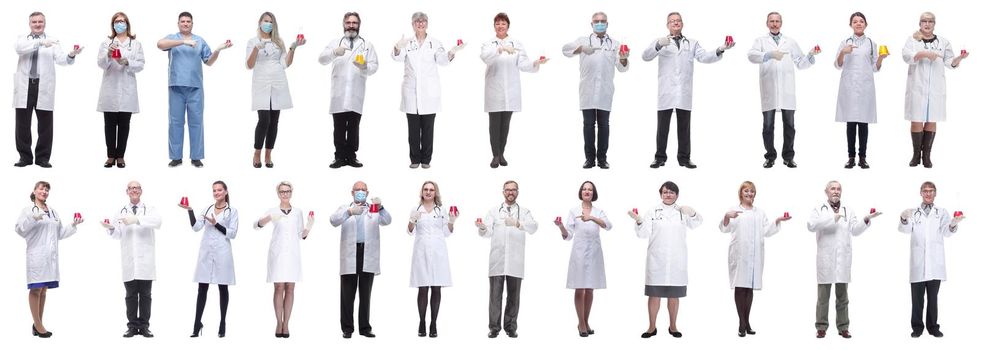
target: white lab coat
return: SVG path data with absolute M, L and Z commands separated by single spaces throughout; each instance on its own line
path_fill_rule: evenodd
M 51 282 L 60 280 L 58 257 L 59 259 L 58 248 L 59 240 L 67 238 L 76 233 L 76 227 L 70 223 L 64 224 L 54 209 L 49 206 L 46 213 L 34 205 L 23 208 L 15 226 L 15 232 L 26 240 L 27 245 L 26 254 L 26 269 L 27 283 Z M 34 220 L 33 215 L 39 212 L 44 214 L 40 220 Z
M 154 207 L 148 206 L 141 202 L 136 205 L 137 209 L 135 214 L 132 212 L 133 203 L 128 203 L 120 209 L 112 219 L 112 228 L 107 230 L 110 237 L 120 241 L 121 254 L 122 278 L 124 282 L 135 280 L 156 280 L 155 257 L 155 231 L 161 227 L 162 223 L 161 216 Z M 139 222 L 129 225 L 124 224 L 122 219 L 128 215 L 135 215 Z
M 516 204 L 510 206 L 503 204 L 498 208 L 490 210 L 485 214 L 483 220 L 486 230 L 477 229 L 479 236 L 492 239 L 489 255 L 488 276 L 508 276 L 520 278 L 524 278 L 525 247 L 526 234 L 533 234 L 537 231 L 538 225 L 528 209 Z M 516 219 L 519 223 L 519 227 L 507 226 L 505 220 L 509 218 Z
M 935 280 L 945 281 L 947 279 L 945 263 L 945 257 L 944 238 L 952 236 L 956 231 L 950 229 L 951 216 L 945 209 L 934 206 L 928 213 L 921 207 L 917 209 L 906 223 L 900 222 L 898 228 L 901 233 L 911 234 L 910 245 L 910 283 L 914 283 Z
M 620 43 L 607 35 L 602 38 L 593 33 L 587 36 L 581 37 L 570 43 L 565 44 L 562 49 L 565 57 L 573 57 L 575 50 L 580 47 L 593 47 L 597 50 L 591 54 L 580 53 L 580 72 L 579 97 L 581 110 L 596 109 L 608 111 L 612 109 L 613 94 L 615 89 L 614 84 L 615 67 L 617 71 L 626 72 L 629 67 L 620 63 L 618 54 Z
M 688 286 L 688 267 L 686 236 L 689 229 L 694 229 L 703 223 L 703 217 L 698 213 L 694 216 L 683 215 L 677 204 L 668 206 L 662 203 L 657 205 L 650 209 L 641 217 L 642 223 L 634 227 L 637 236 L 641 238 L 649 238 L 647 249 L 645 285 L 652 286 Z
M 579 217 L 584 214 L 580 205 L 569 210 L 564 223 L 568 235 L 564 240 L 573 240 L 568 268 L 566 289 L 606 289 L 606 284 L 604 260 L 600 237 L 600 226 L 593 221 L 585 222 Z M 612 223 L 602 209 L 593 206 L 591 215 L 603 221 L 606 225 L 605 230 L 610 231 L 612 227 Z
M 521 112 L 521 95 L 520 72 L 537 72 L 539 67 L 534 64 L 535 60 L 529 58 L 523 45 L 519 42 L 508 37 L 501 39 L 495 37 L 495 39 L 484 43 L 481 48 L 480 57 L 487 66 L 485 73 L 485 100 L 484 111 L 489 113 L 506 111 Z M 498 53 L 498 47 L 512 47 L 516 49 L 516 54 L 510 54 L 506 52 Z
M 204 229 L 201 240 L 197 266 L 195 272 L 194 281 L 199 283 L 235 285 L 235 278 L 234 265 L 231 242 L 237 235 L 238 223 L 238 214 L 236 209 L 229 206 L 221 211 L 220 215 L 215 216 L 216 224 L 222 225 L 226 230 L 225 235 L 204 218 L 215 214 L 214 205 L 209 205 L 206 209 L 195 217 L 196 221 L 192 227 L 195 233 Z
M 330 222 L 333 227 L 341 226 L 340 245 L 339 243 L 340 275 L 357 274 L 357 231 L 358 217 L 350 215 L 347 210 L 357 204 L 353 203 L 341 206 L 330 216 Z M 370 213 L 366 205 L 361 215 L 364 234 L 364 246 L 362 271 L 376 275 L 380 275 L 380 226 L 390 225 L 392 218 L 388 210 L 383 207 L 376 213 Z
M 911 37 L 908 38 L 902 53 L 903 60 L 909 65 L 906 88 L 905 103 L 905 119 L 917 122 L 927 122 L 946 121 L 946 90 L 945 67 L 954 70 L 953 61 L 957 56 L 953 50 L 949 41 L 936 35 L 935 40 L 930 43 L 915 40 Z M 932 51 L 940 56 L 935 60 L 920 60 L 914 62 L 913 58 L 919 51 Z
M 764 212 L 756 207 L 748 209 L 737 206 L 729 209 L 729 211 L 741 211 L 738 217 L 729 220 L 729 225 L 724 224 L 724 218 L 718 226 L 723 233 L 731 233 L 731 239 L 728 260 L 730 287 L 751 288 L 755 290 L 762 290 L 762 279 L 764 260 L 764 238 L 769 237 L 779 232 L 781 224 L 769 220 Z
M 246 60 L 250 55 L 255 47 L 259 48 L 253 69 L 252 90 L 252 111 L 267 110 L 283 110 L 293 108 L 286 72 L 288 54 L 285 49 L 281 49 L 269 39 L 262 39 L 255 37 L 248 41 L 246 48 Z
M 39 46 L 37 64 L 36 68 L 39 78 L 37 105 L 36 110 L 54 111 L 54 98 L 56 81 L 54 64 L 63 65 L 69 65 L 74 63 L 74 59 L 67 56 L 72 47 L 64 51 L 58 43 L 47 48 L 39 44 L 44 40 L 58 40 L 52 36 L 44 34 L 40 39 L 30 39 L 28 35 L 18 36 L 15 46 L 15 50 L 18 56 L 18 63 L 15 75 L 13 103 L 13 108 L 26 108 L 28 99 L 29 77 L 33 52 L 36 46 Z
M 452 233 L 448 226 L 449 220 L 447 211 L 440 207 L 434 207 L 433 212 L 426 212 L 425 207 L 421 206 L 409 212 L 418 212 L 422 215 L 415 225 L 414 230 L 406 232 L 415 236 L 413 250 L 410 277 L 410 288 L 434 286 L 447 287 L 452 285 L 446 238 Z
M 298 282 L 302 281 L 301 251 L 300 244 L 305 226 L 305 213 L 301 208 L 293 207 L 288 214 L 284 214 L 278 206 L 269 209 L 257 220 L 253 224 L 254 229 L 261 229 L 258 222 L 266 216 L 283 215 L 280 219 L 269 222 L 273 227 L 267 258 L 267 274 L 266 283 L 273 283 Z
M 748 53 L 748 61 L 759 65 L 761 106 L 762 111 L 779 110 L 796 110 L 795 68 L 804 70 L 814 64 L 814 56 L 804 53 L 796 42 L 791 38 L 781 35 L 778 43 L 768 34 L 755 40 Z M 784 53 L 783 59 L 779 60 L 767 57 L 767 53 L 778 50 Z
M 367 77 L 374 74 L 379 68 L 377 54 L 372 44 L 368 42 L 359 36 L 352 41 L 341 38 L 329 42 L 319 57 L 319 62 L 323 65 L 333 64 L 331 76 L 331 96 L 329 113 L 333 114 L 351 111 L 362 115 L 365 96 Z M 357 67 L 354 63 L 357 54 L 363 55 L 366 67 L 362 69 Z M 349 48 L 343 56 L 335 56 L 334 49 L 342 45 Z
M 722 54 L 716 54 L 716 49 L 706 50 L 701 47 L 698 41 L 682 37 L 679 45 L 672 40 L 669 45 L 658 49 L 656 40 L 645 50 L 642 57 L 643 61 L 650 61 L 657 57 L 660 57 L 658 64 L 658 110 L 679 109 L 692 110 L 693 78 L 694 61 L 696 60 L 701 63 L 712 63 L 721 60 Z
M 840 43 L 839 47 L 835 54 L 834 66 L 842 71 L 839 84 L 836 115 L 836 122 L 849 122 L 876 123 L 877 119 L 874 73 L 878 71 L 876 64 L 878 57 L 878 46 L 867 36 L 857 37 L 853 35 Z M 845 45 L 853 44 L 857 46 L 851 53 L 844 56 L 842 67 L 837 64 L 837 55 Z
M 817 244 L 816 257 L 817 284 L 851 283 L 852 249 L 852 236 L 858 236 L 868 229 L 871 222 L 866 223 L 863 215 L 860 219 L 853 209 L 843 206 L 839 207 L 839 212 L 843 217 L 836 222 L 835 213 L 828 203 L 824 203 L 812 210 L 806 226 L 810 232 L 814 232 Z
M 96 59 L 98 67 L 103 70 L 103 77 L 98 101 L 97 112 L 122 112 L 139 113 L 139 105 L 136 74 L 144 69 L 145 63 L 144 53 L 141 43 L 134 39 L 128 39 L 124 42 L 120 42 L 114 38 L 105 40 L 100 46 Z M 122 57 L 128 61 L 128 65 L 121 65 L 116 60 L 109 57 L 109 46 L 116 41 Z
M 437 65 L 445 66 L 451 62 L 441 42 L 428 36 L 420 43 L 413 34 L 407 46 L 396 53 L 392 51 L 392 58 L 399 62 L 404 62 L 404 78 L 402 86 L 402 98 L 400 109 L 403 113 L 423 115 L 434 114 L 441 112 L 441 94 L 440 79 L 438 74 Z

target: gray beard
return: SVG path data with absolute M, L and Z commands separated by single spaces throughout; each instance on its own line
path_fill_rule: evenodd
M 344 33 L 345 38 L 352 39 L 357 38 L 359 33 L 359 31 L 357 30 L 346 30 Z

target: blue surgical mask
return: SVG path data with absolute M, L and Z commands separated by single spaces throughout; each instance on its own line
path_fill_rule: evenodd
M 269 22 L 263 22 L 262 24 L 261 22 L 260 29 L 265 33 L 271 33 L 273 29 L 273 24 Z
M 367 193 L 366 191 L 362 191 L 358 190 L 360 191 L 355 191 L 354 196 L 354 200 L 359 203 L 363 203 L 366 201 L 367 197 Z
M 594 31 L 598 33 L 604 33 L 606 30 L 609 24 L 600 22 L 601 23 L 594 23 L 593 26 Z
M 127 30 L 127 26 L 125 22 L 117 22 L 115 23 L 114 23 L 113 27 L 116 33 L 119 34 L 123 33 Z

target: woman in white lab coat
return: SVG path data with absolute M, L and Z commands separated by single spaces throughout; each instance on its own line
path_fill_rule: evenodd
M 610 231 L 612 224 L 603 210 L 593 206 L 593 202 L 598 200 L 598 192 L 594 184 L 590 181 L 585 181 L 579 188 L 578 197 L 581 201 L 580 205 L 569 210 L 564 223 L 558 218 L 553 222 L 559 229 L 564 240 L 573 240 L 567 275 L 567 289 L 575 289 L 574 300 L 578 321 L 578 332 L 581 337 L 586 337 L 594 333 L 588 322 L 593 300 L 593 289 L 606 289 L 604 260 L 600 237 L 600 228 Z
M 485 73 L 485 112 L 489 113 L 489 128 L 491 148 L 493 157 L 489 167 L 507 166 L 508 162 L 504 159 L 503 154 L 507 141 L 511 117 L 513 113 L 521 110 L 521 95 L 520 72 L 537 72 L 541 63 L 548 62 L 543 56 L 536 60 L 529 59 L 527 52 L 521 42 L 512 39 L 508 34 L 510 23 L 508 15 L 502 12 L 497 14 L 494 18 L 495 39 L 482 44 L 480 56 L 487 66 Z
M 209 284 L 217 284 L 219 288 L 221 317 L 218 333 L 219 337 L 225 337 L 225 320 L 228 304 L 228 285 L 235 285 L 235 276 L 231 242 L 237 235 L 238 223 L 238 213 L 236 209 L 231 207 L 226 184 L 221 180 L 213 182 L 212 191 L 215 203 L 210 205 L 196 216 L 189 205 L 181 204 L 180 207 L 188 211 L 191 227 L 196 232 L 205 229 L 202 238 L 194 280 L 198 283 L 198 288 L 195 321 L 191 337 L 198 337 L 202 326 L 201 319 L 206 303 Z
M 410 287 L 418 288 L 417 303 L 419 314 L 418 337 L 426 336 L 426 324 L 425 319 L 428 297 L 431 307 L 431 318 L 428 337 L 437 337 L 437 331 L 436 322 L 441 300 L 441 287 L 448 287 L 452 285 L 447 247 L 445 238 L 452 234 L 457 214 L 443 208 L 438 186 L 434 181 L 426 181 L 421 188 L 419 206 L 410 212 L 410 217 L 407 229 L 407 234 L 415 236 L 413 250 L 410 277 Z
M 280 202 L 278 206 L 270 209 L 258 220 L 254 224 L 254 229 L 261 229 L 270 223 L 274 226 L 269 248 L 267 262 L 267 283 L 274 283 L 273 303 L 277 324 L 275 334 L 277 338 L 288 338 L 290 334 L 289 329 L 289 322 L 293 306 L 295 283 L 302 280 L 302 275 L 300 249 L 300 240 L 307 238 L 314 221 L 311 211 L 304 222 L 304 211 L 291 205 L 291 200 L 293 189 L 293 185 L 285 180 L 276 185 L 277 192 Z
M 864 169 L 870 168 L 866 158 L 869 123 L 876 123 L 877 119 L 876 108 L 875 87 L 873 74 L 881 69 L 882 61 L 890 54 L 879 50 L 874 41 L 866 36 L 864 32 L 867 24 L 865 15 L 857 11 L 850 16 L 850 24 L 854 34 L 840 43 L 834 64 L 836 68 L 842 70 L 839 84 L 836 115 L 836 122 L 846 122 L 846 134 L 848 142 L 848 160 L 845 165 L 845 169 L 851 169 L 856 165 L 855 158 L 856 154 L 855 145 L 856 135 L 859 140 L 859 146 L 857 154 L 859 158 L 858 166 Z
M 638 237 L 649 238 L 647 249 L 645 289 L 645 293 L 648 297 L 649 327 L 640 337 L 648 338 L 657 334 L 656 321 L 662 298 L 668 298 L 668 307 L 670 323 L 668 333 L 677 338 L 682 336 L 676 325 L 680 297 L 686 297 L 688 280 L 687 265 L 687 250 L 686 237 L 688 229 L 696 229 L 704 219 L 690 207 L 677 205 L 676 201 L 680 192 L 678 187 L 673 181 L 666 181 L 659 190 L 662 203 L 650 209 L 642 216 L 632 211 L 627 211 L 636 224 L 634 228 Z
M 101 45 L 97 57 L 97 63 L 103 74 L 97 109 L 104 114 L 104 128 L 107 151 L 107 159 L 103 167 L 110 168 L 116 166 L 123 169 L 126 165 L 124 158 L 129 134 L 131 115 L 139 112 L 136 74 L 144 69 L 145 61 L 141 43 L 135 39 L 128 17 L 124 12 L 116 12 L 111 19 L 111 34 Z
M 440 95 L 441 95 L 440 81 L 437 65 L 447 65 L 455 58 L 455 53 L 465 45 L 458 45 L 449 50 L 445 50 L 441 42 L 428 36 L 428 16 L 420 11 L 412 15 L 413 36 L 409 38 L 404 37 L 395 44 L 392 53 L 393 60 L 404 63 L 404 78 L 402 86 L 402 98 L 400 110 L 407 115 L 410 162 L 410 168 L 429 168 L 433 150 L 433 128 L 436 115 L 441 109 Z
M 291 65 L 293 60 L 295 49 L 305 43 L 305 39 L 299 38 L 287 48 L 280 36 L 275 15 L 270 12 L 265 12 L 259 17 L 257 32 L 257 36 L 249 40 L 246 47 L 247 58 L 246 62 L 247 68 L 253 70 L 252 89 L 252 110 L 258 112 L 258 119 L 255 130 L 253 164 L 253 168 L 261 168 L 260 151 L 265 147 L 265 164 L 266 168 L 272 168 L 271 153 L 276 141 L 280 111 L 284 109 L 289 109 L 293 108 L 285 69 Z
M 721 232 L 731 234 L 731 241 L 729 246 L 728 263 L 730 286 L 734 291 L 734 297 L 739 319 L 739 336 L 743 337 L 747 334 L 756 334 L 749 322 L 749 315 L 751 311 L 754 290 L 762 290 L 762 278 L 764 258 L 764 238 L 769 237 L 779 232 L 781 223 L 792 218 L 788 213 L 772 222 L 768 219 L 764 211 L 754 206 L 756 191 L 755 184 L 749 181 L 744 181 L 739 188 L 739 205 L 730 209 L 719 224 Z
M 905 119 L 911 122 L 910 130 L 913 149 L 913 157 L 909 163 L 911 167 L 919 166 L 921 159 L 925 168 L 932 168 L 931 152 L 936 132 L 936 122 L 946 120 L 946 92 L 945 67 L 952 69 L 959 67 L 961 60 L 967 57 L 968 53 L 963 49 L 959 55 L 955 54 L 949 41 L 934 34 L 936 16 L 930 12 L 924 12 L 919 18 L 919 29 L 907 40 L 902 53 L 903 60 L 909 65 L 906 88 Z
M 47 205 L 47 200 L 51 184 L 45 181 L 37 181 L 30 196 L 33 205 L 23 209 L 16 223 L 15 232 L 26 240 L 27 244 L 26 256 L 27 280 L 29 292 L 29 306 L 33 320 L 32 329 L 33 335 L 45 338 L 51 337 L 52 333 L 43 326 L 43 316 L 46 298 L 46 293 L 49 288 L 58 288 L 60 278 L 58 256 L 58 245 L 60 240 L 67 238 L 76 233 L 76 226 L 84 221 L 80 216 L 76 216 L 70 225 L 64 225 L 56 211 Z

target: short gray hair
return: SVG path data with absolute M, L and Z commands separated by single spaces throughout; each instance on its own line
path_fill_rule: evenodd
M 412 22 L 415 22 L 419 20 L 424 20 L 428 22 L 428 16 L 423 12 L 415 12 L 412 16 Z

